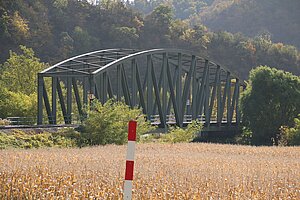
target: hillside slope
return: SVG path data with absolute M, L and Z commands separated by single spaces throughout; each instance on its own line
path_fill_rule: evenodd
M 203 22 L 214 31 L 223 30 L 235 33 L 237 32 L 241 32 L 246 35 L 252 37 L 262 34 L 270 34 L 273 42 L 280 42 L 293 45 L 300 48 L 300 11 L 299 13 L 300 5 L 300 1 L 296 0 L 287 0 L 283 1 L 279 0 L 230 0 L 232 1 L 224 0 L 216 0 L 210 7 L 199 14 Z

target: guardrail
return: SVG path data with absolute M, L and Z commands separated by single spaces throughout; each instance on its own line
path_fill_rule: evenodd
M 36 118 L 34 117 L 7 117 L 6 120 L 8 120 L 11 126 L 12 125 L 32 125 L 36 123 Z
M 6 120 L 8 124 L 9 123 L 8 125 L 36 125 L 37 121 L 37 118 L 35 117 L 7 117 L 7 118 L 3 120 Z M 82 120 L 82 117 L 78 115 L 71 115 L 72 120 L 72 124 L 81 124 Z M 50 123 L 48 124 L 53 124 L 51 123 L 55 120 L 51 121 L 51 116 L 44 116 L 44 120 L 46 123 L 46 121 Z M 70 118 L 70 116 L 63 116 L 66 118 Z M 63 119 L 62 120 L 63 122 Z
M 7 117 L 5 120 L 9 121 L 9 125 L 36 125 L 37 119 L 36 117 Z M 150 121 L 152 125 L 157 125 L 161 124 L 160 117 L 159 115 L 151 115 Z M 72 124 L 81 124 L 83 119 L 81 116 L 77 115 L 73 115 L 71 116 L 72 120 Z M 176 122 L 175 115 L 167 115 L 166 118 L 166 123 L 171 125 L 172 124 L 176 124 Z M 183 122 L 184 124 L 188 124 L 192 122 L 192 115 L 184 115 Z M 205 116 L 197 116 L 197 120 L 204 124 L 206 122 L 205 120 Z M 217 116 L 212 116 L 210 120 L 210 123 L 217 123 Z M 223 118 L 221 121 L 222 124 L 227 122 L 227 118 Z M 50 117 L 45 116 L 44 118 L 45 120 L 43 121 L 49 121 Z M 235 123 L 236 121 L 234 118 L 231 123 Z M 65 118 L 69 118 L 69 116 L 65 116 Z M 50 123 L 51 125 L 51 119 L 50 121 L 49 125 Z
M 151 124 L 155 125 L 159 125 L 161 123 L 159 115 L 151 115 L 151 116 L 150 120 Z M 167 115 L 166 118 L 166 123 L 169 124 L 176 124 L 176 122 L 175 115 Z M 192 122 L 192 115 L 184 115 L 183 122 L 184 124 L 188 124 Z M 206 121 L 205 122 L 205 117 L 203 114 L 202 116 L 198 116 L 196 119 L 200 121 L 200 122 L 204 124 Z M 217 123 L 217 116 L 212 116 L 210 120 L 210 123 Z M 221 123 L 227 123 L 227 118 L 222 118 Z M 233 118 L 232 123 L 236 123 L 236 120 L 234 119 Z

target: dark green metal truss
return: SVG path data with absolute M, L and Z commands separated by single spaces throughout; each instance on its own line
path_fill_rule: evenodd
M 238 100 L 241 89 L 245 88 L 245 83 L 227 69 L 216 64 L 191 52 L 175 49 L 156 49 L 141 51 L 126 49 L 109 49 L 89 53 L 70 58 L 47 69 L 38 74 L 38 124 L 43 124 L 43 108 L 46 109 L 49 124 L 57 124 L 57 103 L 58 101 L 66 124 L 72 124 L 72 110 L 75 106 L 80 116 L 84 116 L 83 106 L 88 104 L 93 97 L 104 103 L 109 99 L 124 100 L 130 107 L 140 107 L 152 123 L 164 127 L 168 124 L 176 124 L 181 127 L 195 119 L 199 119 L 208 127 L 213 124 L 219 126 L 225 126 L 237 125 L 240 121 L 240 115 L 238 105 Z M 51 103 L 45 85 L 45 78 L 51 77 Z

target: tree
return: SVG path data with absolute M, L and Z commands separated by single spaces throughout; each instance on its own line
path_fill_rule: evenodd
M 41 71 L 46 68 L 47 64 L 43 63 L 34 55 L 34 51 L 31 49 L 21 45 L 20 48 L 23 51 L 20 55 L 10 50 L 10 57 L 4 64 L 0 70 L 0 76 L 1 74 L 0 81 L 1 85 L 11 91 L 16 92 L 20 92 L 28 95 L 36 93 L 37 83 L 37 73 Z
M 60 51 L 61 53 L 62 59 L 65 59 L 72 55 L 73 49 L 74 51 L 74 41 L 72 37 L 67 33 L 69 32 L 62 32 L 60 35 L 60 43 L 61 43 L 60 47 Z
M 142 42 L 143 40 L 144 45 L 148 47 L 151 47 L 159 45 L 167 45 L 171 42 L 169 41 L 170 35 L 170 29 L 173 15 L 172 10 L 169 6 L 161 5 L 157 7 L 156 7 L 152 13 L 145 18 L 145 25 L 142 30 L 143 32 L 141 39 Z
M 28 95 L 25 94 L 20 92 L 15 92 L 9 91 L 5 88 L 1 87 L 0 92 L 0 118 L 15 117 L 34 117 L 36 116 L 37 108 L 37 97 L 36 93 L 35 93 Z
M 95 145 L 116 144 L 120 145 L 125 143 L 127 140 L 127 125 L 129 120 L 136 119 L 138 123 L 137 132 L 137 139 L 139 139 L 139 135 L 143 134 L 152 130 L 156 128 L 149 123 L 151 122 L 146 122 L 145 117 L 140 109 L 130 109 L 125 103 L 121 102 L 114 102 L 111 100 L 102 105 L 99 101 L 94 101 L 92 109 L 88 113 L 89 116 L 86 120 L 83 125 L 83 131 L 82 135 L 88 145 Z
M 139 37 L 139 36 L 137 33 L 137 32 L 136 28 L 132 27 L 115 27 L 113 30 L 112 36 L 113 34 L 115 37 L 114 41 L 118 43 L 118 46 L 126 48 L 132 48 L 136 42 Z
M 300 145 L 300 114 L 297 119 L 296 117 L 294 120 L 295 125 L 294 126 L 294 127 L 283 127 L 279 130 L 281 131 L 280 136 L 279 144 L 285 146 L 293 146 Z
M 252 143 L 256 145 L 265 145 L 278 144 L 278 140 L 279 130 L 281 126 L 291 126 L 295 117 L 300 113 L 300 78 L 287 72 L 264 66 L 262 66 L 255 69 L 250 72 L 250 82 L 243 94 L 241 98 L 241 108 L 243 115 L 243 122 L 252 132 Z
M 95 38 L 90 36 L 88 32 L 80 27 L 78 26 L 77 25 L 74 29 L 73 33 L 74 47 L 74 53 L 78 54 L 83 53 L 85 53 L 92 49 L 91 48 L 91 47 L 95 46 L 100 42 Z

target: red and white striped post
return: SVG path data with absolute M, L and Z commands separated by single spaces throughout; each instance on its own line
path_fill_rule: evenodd
M 132 183 L 134 171 L 134 160 L 135 150 L 136 136 L 136 132 L 137 122 L 135 121 L 130 121 L 128 127 L 128 143 L 126 161 L 125 179 L 124 188 L 124 199 L 127 200 L 131 200 L 132 198 Z

